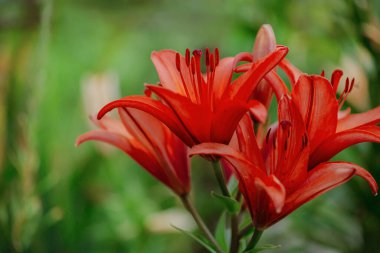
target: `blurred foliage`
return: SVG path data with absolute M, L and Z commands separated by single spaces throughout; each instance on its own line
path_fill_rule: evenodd
M 290 47 L 289 59 L 307 73 L 319 73 L 324 69 L 330 74 L 333 67 L 341 66 L 343 57 L 353 58 L 356 66 L 365 72 L 364 80 L 368 80 L 372 106 L 380 104 L 380 2 L 375 0 L 268 1 L 232 0 L 205 0 L 185 1 L 163 0 L 0 0 L 0 247 L 0 252 L 163 252 L 204 252 L 178 232 L 153 232 L 147 220 L 154 214 L 181 206 L 172 194 L 143 171 L 131 160 L 120 152 L 103 149 L 93 143 L 84 145 L 79 150 L 74 147 L 76 136 L 90 129 L 81 94 L 81 82 L 86 75 L 113 72 L 120 81 L 122 95 L 143 92 L 143 82 L 156 83 L 157 77 L 150 59 L 150 51 L 170 48 L 184 52 L 186 48 L 219 47 L 223 56 L 251 50 L 256 32 L 263 23 L 271 23 L 276 33 L 278 42 Z M 376 252 L 380 247 L 380 204 L 377 198 L 373 198 L 362 181 L 356 180 L 306 205 L 264 234 L 263 243 L 283 244 L 272 252 Z M 198 205 L 210 224 L 214 225 L 218 219 L 214 213 L 222 207 L 210 200 L 210 191 L 216 185 L 206 163 L 196 160 L 192 171 Z M 379 183 L 380 179 L 380 145 L 360 145 L 341 154 L 345 159 L 357 162 L 371 171 Z

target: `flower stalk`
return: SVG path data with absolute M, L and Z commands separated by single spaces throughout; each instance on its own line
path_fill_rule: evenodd
M 256 246 L 262 235 L 263 231 L 256 229 L 255 230 L 250 241 L 249 242 L 245 250 L 244 251 L 244 252 L 248 252 L 256 247 Z
M 193 204 L 190 200 L 188 195 L 186 193 L 185 195 L 181 195 L 180 198 L 183 204 L 192 216 L 199 228 L 205 236 L 210 242 L 218 253 L 224 253 L 223 251 L 210 231 L 206 225 L 196 209 Z
M 230 222 L 231 228 L 231 236 L 230 253 L 237 253 L 239 249 L 239 222 L 238 217 L 236 213 L 232 214 L 231 215 L 231 224 Z M 231 198 L 231 195 L 228 189 L 222 168 L 221 168 L 219 160 L 212 162 L 213 170 L 221 191 L 224 196 L 227 197 Z

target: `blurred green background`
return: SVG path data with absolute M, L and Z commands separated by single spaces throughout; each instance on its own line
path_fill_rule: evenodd
M 354 111 L 362 111 L 380 104 L 380 0 L 267 1 L 231 0 L 202 0 L 186 1 L 162 0 L 0 0 L 0 252 L 142 252 L 146 253 L 205 252 L 185 236 L 167 227 L 171 224 L 191 229 L 192 225 L 172 193 L 154 180 L 121 152 L 92 142 L 75 149 L 74 143 L 77 136 L 91 129 L 87 116 L 110 99 L 143 92 L 143 82 L 155 83 L 157 78 L 150 56 L 151 51 L 169 48 L 184 52 L 186 48 L 219 47 L 222 56 L 230 56 L 242 51 L 251 51 L 256 33 L 262 24 L 271 23 L 279 43 L 290 47 L 289 59 L 306 73 L 319 73 L 324 69 L 329 76 L 335 67 L 344 68 L 349 76 L 356 76 L 357 84 L 349 102 Z M 369 188 L 361 179 L 355 179 L 304 206 L 264 234 L 262 243 L 282 244 L 275 252 L 380 252 L 380 200 L 371 195 Z M 205 163 L 198 160 L 192 172 L 198 206 L 211 226 L 217 221 L 218 204 L 210 204 L 209 190 L 214 188 L 214 181 Z M 356 162 L 369 170 L 380 183 L 380 145 L 362 144 L 342 153 L 336 158 Z

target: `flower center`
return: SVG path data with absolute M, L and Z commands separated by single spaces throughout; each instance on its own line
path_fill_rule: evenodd
M 191 57 L 190 53 L 190 49 L 186 49 L 185 57 L 184 61 L 180 54 L 176 52 L 176 68 L 180 75 L 184 92 L 191 101 L 195 103 L 202 104 L 206 103 L 207 104 L 213 105 L 213 89 L 215 74 L 215 70 L 219 63 L 219 52 L 218 48 L 215 48 L 214 52 L 210 54 L 210 50 L 207 48 L 205 51 L 205 55 L 206 75 L 202 74 L 201 70 L 201 66 L 202 50 L 194 50 Z

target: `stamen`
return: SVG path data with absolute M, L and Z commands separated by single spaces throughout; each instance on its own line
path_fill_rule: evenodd
M 215 69 L 214 56 L 212 53 L 210 56 L 210 71 L 213 72 L 214 72 Z
M 355 79 L 354 77 L 351 81 L 350 87 L 348 91 L 349 94 L 352 90 L 354 85 Z
M 185 58 L 187 67 L 191 66 L 190 65 L 190 51 L 188 48 L 186 49 Z
M 286 120 L 282 120 L 280 123 L 281 126 L 283 130 L 285 130 L 291 127 L 292 125 L 292 123 L 290 121 Z
M 191 59 L 191 72 L 194 77 L 195 74 L 195 60 L 193 56 Z
M 210 62 L 210 58 L 209 60 L 210 57 L 209 48 L 206 48 L 205 56 L 205 60 L 206 66 L 209 66 Z
M 181 72 L 180 57 L 180 55 L 177 51 L 176 56 L 176 67 L 179 72 Z
M 195 57 L 199 56 L 198 57 L 202 56 L 202 51 L 198 49 L 194 50 L 193 51 L 193 56 L 197 56 Z
M 271 130 L 272 130 L 270 127 L 266 135 L 266 143 L 268 144 Z
M 148 97 L 151 97 L 152 93 L 152 92 L 149 88 L 145 88 L 144 90 L 144 94 Z
M 276 149 L 276 137 L 278 136 L 274 135 L 272 139 L 273 148 Z
M 215 58 L 215 66 L 218 66 L 220 58 L 219 52 L 218 48 L 215 48 L 214 52 Z
M 284 143 L 284 150 L 286 151 L 288 147 L 288 139 L 286 139 Z

